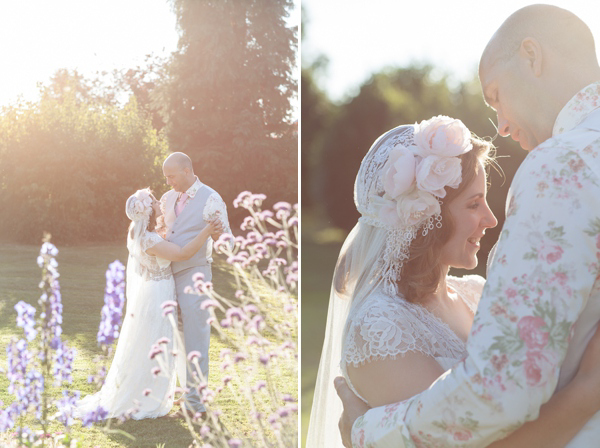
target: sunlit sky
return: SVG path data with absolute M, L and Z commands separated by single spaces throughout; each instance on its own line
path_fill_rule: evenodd
M 175 16 L 167 0 L 104 0 L 100 1 L 80 0 L 0 0 L 0 106 L 12 103 L 20 96 L 30 101 L 37 98 L 37 83 L 47 84 L 54 73 L 61 68 L 76 69 L 85 76 L 92 76 L 97 71 L 110 71 L 114 69 L 133 68 L 142 64 L 146 54 L 167 55 L 177 48 L 178 37 Z M 300 20 L 299 7 L 295 7 L 289 22 L 298 24 Z
M 310 63 L 320 54 L 327 56 L 330 62 L 318 80 L 320 86 L 328 92 L 330 98 L 338 101 L 357 92 L 359 85 L 384 67 L 404 66 L 412 62 L 429 62 L 458 80 L 469 78 L 476 72 L 479 57 L 492 34 L 511 13 L 524 6 L 534 3 L 547 3 L 568 9 L 584 20 L 592 31 L 596 40 L 596 48 L 600 49 L 600 2 L 593 0 L 571 0 L 536 2 L 517 0 L 484 1 L 478 0 L 431 1 L 421 0 L 302 0 L 304 12 L 304 40 L 302 44 L 302 65 Z

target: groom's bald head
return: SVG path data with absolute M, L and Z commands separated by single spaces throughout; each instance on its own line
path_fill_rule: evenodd
M 498 134 L 505 137 L 510 135 L 524 149 L 529 151 L 552 136 L 553 126 L 560 111 L 575 94 L 588 85 L 600 79 L 600 68 L 597 60 L 593 35 L 587 25 L 572 12 L 554 6 L 537 4 L 524 7 L 509 16 L 492 37 L 486 47 L 480 59 L 479 76 L 484 97 L 487 103 L 496 111 L 498 120 Z
M 565 62 L 589 63 L 593 60 L 597 63 L 594 40 L 593 36 L 589 28 L 579 17 L 567 10 L 551 5 L 535 4 L 521 8 L 506 19 L 490 40 L 482 55 L 480 64 L 492 65 L 498 62 L 506 61 L 516 55 L 524 39 L 533 38 L 540 42 L 545 48 L 563 58 Z
M 184 192 L 193 184 L 196 178 L 194 174 L 192 161 L 186 154 L 179 152 L 175 152 L 168 156 L 163 163 L 163 173 L 167 182 L 175 191 Z
M 188 169 L 192 175 L 193 173 L 193 165 L 191 159 L 185 154 L 181 152 L 174 152 L 167 157 L 163 163 L 163 167 L 167 165 L 181 169 Z

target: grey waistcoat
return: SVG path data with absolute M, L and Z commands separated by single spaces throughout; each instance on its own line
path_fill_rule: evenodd
M 167 236 L 167 240 L 182 247 L 192 240 L 207 225 L 203 218 L 203 213 L 206 202 L 214 190 L 206 185 L 202 185 L 194 197 L 187 204 L 181 213 L 175 220 Z M 173 274 L 191 267 L 211 265 L 212 259 L 212 238 L 209 237 L 199 251 L 187 261 L 171 262 Z

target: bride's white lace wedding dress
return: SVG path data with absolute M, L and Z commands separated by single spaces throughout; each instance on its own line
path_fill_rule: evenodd
M 77 403 L 77 416 L 82 417 L 87 413 L 101 406 L 109 412 L 108 417 L 118 417 L 134 408 L 133 418 L 138 419 L 159 417 L 167 414 L 173 405 L 176 380 L 176 367 L 181 368 L 181 361 L 185 362 L 185 351 L 180 351 L 177 357 L 172 356 L 174 345 L 174 330 L 168 318 L 163 316 L 161 306 L 165 301 L 176 300 L 174 282 L 169 261 L 146 254 L 146 250 L 164 240 L 155 232 L 144 232 L 139 241 L 139 250 L 133 252 L 128 241 L 130 252 L 127 268 L 126 300 L 126 312 L 114 356 L 104 384 L 99 392 L 85 397 Z M 155 375 L 151 370 L 159 366 L 157 359 L 150 359 L 149 353 L 153 345 L 160 339 L 165 337 L 169 339 L 169 343 L 161 345 L 168 355 L 159 375 Z M 146 397 L 144 393 L 147 388 L 151 391 Z
M 340 297 L 333 287 L 328 312 L 328 321 L 315 392 L 306 444 L 306 448 L 343 448 L 337 422 L 342 412 L 342 404 L 333 387 L 333 381 L 336 376 L 343 375 L 351 389 L 360 397 L 347 374 L 347 365 L 357 366 L 368 361 L 397 357 L 409 351 L 417 351 L 434 358 L 445 371 L 466 356 L 466 344 L 454 333 L 448 325 L 422 306 L 406 301 L 402 296 L 390 296 L 381 284 L 360 301 L 359 306 L 351 307 L 351 301 Z M 483 276 L 467 275 L 462 277 L 447 276 L 447 285 L 453 288 L 474 314 L 485 282 Z
M 450 369 L 456 363 L 466 356 L 466 345 L 445 322 L 420 305 L 406 301 L 401 297 L 392 297 L 384 292 L 382 288 L 378 288 L 354 310 L 349 314 L 347 324 L 348 328 L 344 340 L 340 365 L 343 374 L 348 384 L 355 394 L 360 397 L 347 374 L 347 366 L 352 365 L 356 367 L 367 362 L 389 358 L 393 359 L 407 352 L 414 351 L 433 357 L 444 370 Z M 475 275 L 469 275 L 461 277 L 447 276 L 447 285 L 453 288 L 474 314 L 485 282 L 482 277 Z

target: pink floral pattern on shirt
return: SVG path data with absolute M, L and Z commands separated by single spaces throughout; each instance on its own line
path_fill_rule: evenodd
M 600 300 L 599 266 L 600 262 L 600 139 L 600 83 L 594 83 L 584 89 L 567 104 L 557 119 L 554 136 L 539 146 L 528 155 L 515 176 L 507 200 L 506 219 L 467 345 L 468 357 L 421 394 L 394 405 L 372 409 L 356 421 L 353 428 L 354 447 L 387 447 L 486 446 L 509 433 L 525 422 L 537 417 L 540 407 L 553 393 L 575 323 L 588 300 Z

